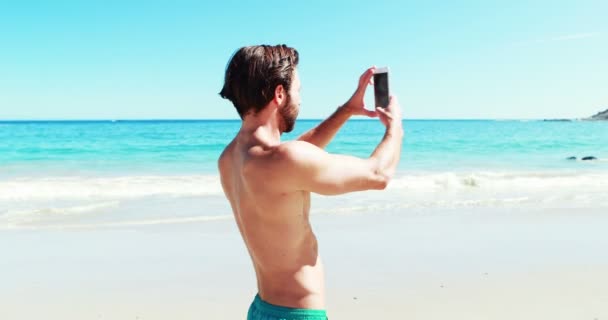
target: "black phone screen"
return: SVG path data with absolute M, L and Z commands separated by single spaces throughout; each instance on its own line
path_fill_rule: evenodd
M 388 76 L 388 72 L 374 74 L 374 82 L 375 104 L 376 106 L 385 108 L 388 107 L 389 101 L 389 91 Z

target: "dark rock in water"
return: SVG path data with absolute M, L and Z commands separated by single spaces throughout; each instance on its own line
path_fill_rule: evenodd
M 543 119 L 544 122 L 570 122 L 574 120 L 571 119 Z
M 585 120 L 608 120 L 608 108 L 607 110 L 600 112 L 593 116 Z
M 597 160 L 597 158 L 593 156 L 587 156 L 580 159 L 586 161 L 591 160 Z
M 568 160 L 577 160 L 577 157 L 573 156 L 566 158 Z

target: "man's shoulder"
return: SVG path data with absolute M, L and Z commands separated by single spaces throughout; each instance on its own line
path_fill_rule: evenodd
M 247 153 L 248 155 L 246 159 L 254 163 L 285 163 L 305 156 L 320 150 L 319 148 L 307 142 L 295 140 L 297 141 L 292 141 L 284 142 L 278 145 L 270 147 L 255 146 L 250 148 Z
M 258 177 L 262 176 L 267 178 L 278 177 L 285 180 L 285 174 L 296 175 L 308 161 L 315 158 L 319 148 L 307 142 L 299 141 L 290 141 L 268 148 L 253 148 L 249 150 L 247 158 L 244 163 L 244 173 L 250 173 Z
M 296 140 L 292 141 L 285 142 L 278 146 L 276 151 L 277 155 L 281 160 L 290 161 L 295 161 L 304 160 L 308 158 L 313 157 L 323 150 L 314 145 L 308 142 Z
M 228 165 L 232 156 L 232 152 L 234 147 L 234 140 L 233 140 L 226 146 L 218 158 L 217 162 L 218 166 L 218 168 L 220 171 Z

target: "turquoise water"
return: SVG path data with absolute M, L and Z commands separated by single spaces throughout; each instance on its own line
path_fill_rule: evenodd
M 148 172 L 168 174 L 181 173 L 216 173 L 216 158 L 239 129 L 240 121 L 73 121 L 60 122 L 0 122 L 0 164 L 3 176 L 10 175 L 96 173 L 137 173 Z M 482 121 L 428 121 L 406 121 L 404 125 L 406 133 L 400 170 L 441 170 L 504 169 L 536 170 L 551 169 L 608 169 L 605 164 L 590 166 L 564 159 L 570 156 L 594 156 L 608 159 L 608 122 Z M 377 121 L 349 121 L 328 147 L 328 151 L 365 157 L 371 153 L 383 134 L 383 126 Z M 312 120 L 298 121 L 293 133 L 283 135 L 285 140 L 290 140 L 319 122 Z
M 231 210 L 223 195 L 216 167 L 217 158 L 239 129 L 241 121 L 56 121 L 52 122 L 0 122 L 0 228 L 88 228 L 133 226 L 175 223 L 197 223 L 220 219 L 231 219 Z M 575 212 L 608 208 L 608 122 L 480 121 L 450 121 L 414 120 L 403 122 L 406 134 L 398 172 L 387 190 L 330 197 L 314 196 L 312 213 L 341 213 L 373 214 L 381 211 L 442 210 L 446 208 L 487 208 L 542 209 L 569 208 Z M 347 123 L 328 147 L 327 151 L 365 157 L 371 153 L 382 137 L 385 128 L 376 120 L 353 121 Z M 294 132 L 283 136 L 283 140 L 291 140 L 320 121 L 305 120 L 297 122 Z M 566 161 L 569 156 L 596 156 L 598 161 Z

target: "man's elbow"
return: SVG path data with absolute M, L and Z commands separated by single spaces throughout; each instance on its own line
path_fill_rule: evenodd
M 389 175 L 381 173 L 375 173 L 372 183 L 372 189 L 378 190 L 382 190 L 386 189 L 389 183 L 391 178 Z
M 393 174 L 392 170 L 388 170 L 381 165 L 377 159 L 371 158 L 372 160 L 370 168 L 370 176 L 369 181 L 371 185 L 370 189 L 381 190 L 386 189 L 391 179 Z

